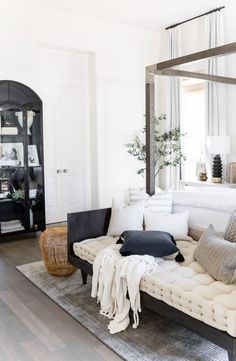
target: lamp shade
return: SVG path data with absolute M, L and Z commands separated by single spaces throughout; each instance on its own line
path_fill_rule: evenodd
M 211 136 L 207 137 L 207 148 L 209 153 L 212 154 L 229 154 L 230 152 L 230 136 Z

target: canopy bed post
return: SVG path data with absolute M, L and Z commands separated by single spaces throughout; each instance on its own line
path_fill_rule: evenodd
M 155 131 L 155 76 L 150 70 L 151 67 L 147 67 L 146 70 L 146 190 L 149 195 L 153 195 L 155 192 L 155 141 L 154 137 Z

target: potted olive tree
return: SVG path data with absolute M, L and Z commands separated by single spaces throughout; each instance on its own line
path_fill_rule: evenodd
M 172 128 L 164 132 L 160 132 L 159 127 L 160 122 L 166 120 L 166 115 L 162 114 L 157 118 L 155 118 L 155 166 L 156 164 L 155 176 L 157 176 L 162 169 L 169 166 L 176 167 L 182 164 L 186 159 L 186 158 L 182 151 L 181 144 L 181 138 L 187 134 L 181 133 L 180 128 Z M 144 135 L 147 129 L 144 127 L 141 135 L 136 134 L 131 142 L 125 145 L 128 149 L 128 153 L 135 157 L 139 161 L 143 163 L 143 166 L 137 170 L 137 174 L 144 175 L 145 171 L 146 155 L 146 146 L 144 140 Z

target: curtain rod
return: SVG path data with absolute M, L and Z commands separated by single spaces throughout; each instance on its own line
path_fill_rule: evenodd
M 164 29 L 167 30 L 173 28 L 188 22 L 204 16 L 210 14 L 214 12 L 219 11 L 225 8 L 225 6 L 223 6 L 218 8 L 217 8 L 202 14 L 191 18 L 176 24 L 169 26 L 166 28 Z

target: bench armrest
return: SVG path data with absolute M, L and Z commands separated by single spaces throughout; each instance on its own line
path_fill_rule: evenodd
M 73 247 L 73 243 L 82 241 L 89 238 L 95 238 L 101 236 L 106 235 L 108 229 L 111 213 L 111 208 L 103 209 L 73 213 L 69 213 L 67 216 L 68 228 L 68 254 L 74 256 Z

